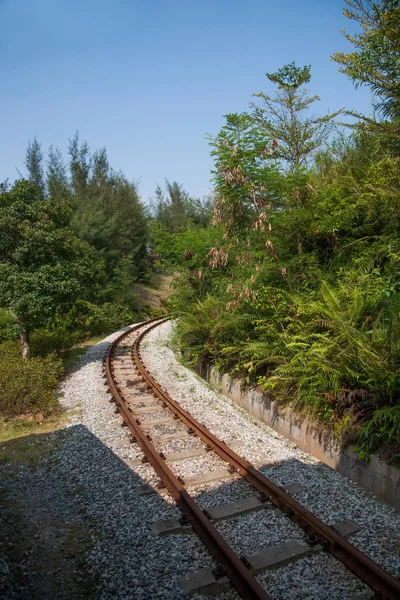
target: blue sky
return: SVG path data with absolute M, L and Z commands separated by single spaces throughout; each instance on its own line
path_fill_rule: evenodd
M 321 96 L 318 112 L 346 107 L 369 114 L 371 110 L 370 95 L 366 89 L 356 89 L 329 56 L 335 51 L 348 50 L 350 46 L 340 32 L 344 27 L 354 32 L 354 25 L 342 15 L 344 0 L 20 0 L 0 0 L 1 35 L 0 40 L 0 180 L 17 178 L 17 169 L 24 173 L 24 154 L 28 140 L 37 136 L 44 150 L 53 143 L 65 153 L 68 140 L 79 129 L 81 140 L 87 140 L 92 150 L 106 145 L 111 165 L 139 183 L 139 189 L 144 201 L 153 194 L 157 182 L 163 184 L 164 177 L 181 182 L 191 194 L 201 196 L 209 192 L 211 161 L 205 134 L 217 135 L 225 113 L 246 111 L 255 91 L 272 92 L 273 87 L 264 75 L 294 60 L 299 65 L 312 64 L 311 90 Z

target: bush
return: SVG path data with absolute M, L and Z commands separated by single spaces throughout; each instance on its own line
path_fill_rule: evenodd
M 90 305 L 91 310 L 87 317 L 87 321 L 86 326 L 91 335 L 97 335 L 112 332 L 133 322 L 137 319 L 137 313 L 127 305 L 122 303 L 115 303 L 107 302 L 100 306 Z
M 67 332 L 71 332 L 81 337 L 81 339 L 92 336 L 112 332 L 129 323 L 134 322 L 138 315 L 134 309 L 123 303 L 115 303 L 107 302 L 100 305 L 94 304 L 86 301 L 78 300 L 74 305 L 70 312 L 57 322 L 57 328 L 61 328 Z
M 39 330 L 33 333 L 31 337 L 31 352 L 32 356 L 39 356 L 44 357 L 49 354 L 54 353 L 59 354 L 63 351 L 67 350 L 81 341 L 83 336 L 78 332 L 71 332 L 60 329 L 52 330 Z
M 0 345 L 0 414 L 5 417 L 12 417 L 26 413 L 35 414 L 41 412 L 45 416 L 58 407 L 57 388 L 63 369 L 61 360 L 52 355 L 44 357 L 35 357 L 28 360 L 22 360 L 19 344 L 15 342 L 7 342 Z

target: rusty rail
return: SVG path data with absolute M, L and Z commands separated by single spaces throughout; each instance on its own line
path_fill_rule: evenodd
M 134 361 L 141 375 L 146 382 L 179 418 L 190 428 L 224 460 L 229 464 L 254 487 L 262 493 L 283 512 L 300 526 L 307 533 L 310 544 L 319 544 L 342 562 L 362 580 L 385 599 L 392 600 L 398 600 L 400 596 L 400 582 L 342 536 L 298 503 L 283 490 L 258 471 L 252 465 L 237 454 L 222 441 L 212 434 L 205 426 L 201 424 L 168 395 L 149 374 L 141 359 L 139 345 L 145 334 L 160 323 L 154 323 L 138 336 L 134 344 L 132 352 Z M 178 503 L 185 496 L 186 492 L 181 484 L 173 493 L 171 483 L 164 479 L 164 468 L 172 474 L 161 459 L 156 458 L 152 460 L 149 455 L 150 461 L 165 484 Z M 242 593 L 237 584 L 233 582 L 232 574 L 223 557 L 213 552 L 214 556 L 223 564 L 235 586 Z M 194 528 L 208 545 L 207 538 L 201 535 L 202 525 L 197 526 L 193 523 Z M 145 447 L 141 445 L 142 450 L 147 454 Z M 242 596 L 249 599 L 254 596 Z M 184 508 L 184 512 L 188 512 L 188 508 Z M 160 459 L 163 464 L 161 469 Z
M 125 332 L 113 342 L 105 358 L 105 371 L 110 391 L 118 405 L 119 411 L 125 423 L 164 484 L 191 523 L 194 529 L 224 570 L 231 581 L 242 597 L 247 600 L 271 600 L 270 596 L 263 590 L 251 572 L 234 552 L 205 515 L 185 489 L 183 485 L 169 468 L 152 443 L 150 436 L 145 434 L 140 425 L 140 421 L 135 419 L 129 410 L 113 378 L 111 362 L 113 351 L 123 338 L 133 331 L 143 326 L 141 324 Z M 140 360 L 137 366 L 145 380 L 150 384 L 150 378 Z M 159 319 L 151 327 L 158 325 L 164 321 Z

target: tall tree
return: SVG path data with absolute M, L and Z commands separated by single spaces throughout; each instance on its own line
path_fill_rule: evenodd
M 68 151 L 71 157 L 70 162 L 71 182 L 74 193 L 78 198 L 86 193 L 88 184 L 91 167 L 91 163 L 90 150 L 87 142 L 80 144 L 79 141 L 79 134 L 77 131 L 74 137 L 69 142 Z
M 181 226 L 182 226 L 186 219 L 185 208 L 188 203 L 189 197 L 188 193 L 184 189 L 182 185 L 175 181 L 171 183 L 166 178 L 166 188 L 168 193 L 171 216 L 172 227 L 176 230 Z
M 144 208 L 140 200 L 136 185 L 128 180 L 121 174 L 113 174 L 112 189 L 110 200 L 108 217 L 110 224 L 110 258 L 115 257 L 109 265 L 117 266 L 121 259 L 132 258 L 136 265 L 138 279 L 146 277 L 148 269 L 147 256 L 148 230 L 148 219 Z
M 91 185 L 100 190 L 104 191 L 108 188 L 109 180 L 111 173 L 111 168 L 108 159 L 107 155 L 106 148 L 103 148 L 94 152 L 92 158 L 92 166 Z
M 70 191 L 67 173 L 67 169 L 61 153 L 59 149 L 52 146 L 50 146 L 48 154 L 46 180 L 47 192 L 50 197 L 56 200 L 64 200 L 70 197 Z
M 75 182 L 74 212 L 72 222 L 74 230 L 81 238 L 93 245 L 104 259 L 108 276 L 112 279 L 114 270 L 118 267 L 120 260 L 130 257 L 135 262 L 137 270 L 136 275 L 139 279 L 145 277 L 147 272 L 147 263 L 146 259 L 148 235 L 145 211 L 140 201 L 136 185 L 128 181 L 123 174 L 114 172 L 109 163 L 105 148 L 90 154 L 87 143 L 80 145 L 76 136 L 70 145 L 72 178 Z
M 186 222 L 186 213 L 185 209 L 188 202 L 189 197 L 188 193 L 184 190 L 183 186 L 176 181 L 171 182 L 165 178 L 165 193 L 158 184 L 155 193 L 155 200 L 153 204 L 156 220 L 161 223 L 169 232 L 174 233 Z
M 171 182 L 165 178 L 165 193 L 158 184 L 155 191 L 155 197 L 152 202 L 152 208 L 156 221 L 162 225 L 169 233 L 176 233 L 179 229 L 187 224 L 189 220 L 196 225 L 205 226 L 211 221 L 211 201 L 207 198 L 202 201 L 198 198 L 191 197 L 181 184 L 176 181 Z
M 345 0 L 348 7 L 343 10 L 344 15 L 351 20 L 356 21 L 361 28 L 361 33 L 350 34 L 343 32 L 348 41 L 353 44 L 354 50 L 348 53 L 337 52 L 332 55 L 332 59 L 341 65 L 339 70 L 349 76 L 356 86 L 364 85 L 370 88 L 376 96 L 375 108 L 382 117 L 393 122 L 393 126 L 386 129 L 400 137 L 400 5 L 398 0 Z M 353 112 L 348 112 L 380 128 L 385 129 L 385 125 Z
M 45 187 L 44 184 L 43 161 L 43 153 L 41 149 L 41 145 L 35 136 L 33 140 L 28 142 L 28 146 L 26 151 L 25 164 L 28 171 L 29 179 L 32 183 L 36 185 L 43 196 Z
M 46 325 L 56 313 L 61 314 L 69 308 L 79 297 L 90 296 L 101 273 L 101 264 L 96 257 L 95 251 L 73 234 L 69 226 L 71 212 L 68 203 L 42 197 L 36 185 L 28 181 L 22 180 L 15 183 L 11 190 L 0 193 L 0 304 L 7 308 L 15 318 L 20 330 L 22 353 L 25 359 L 29 356 L 29 334 L 36 327 Z
M 298 170 L 308 162 L 327 139 L 334 125 L 334 119 L 341 111 L 318 117 L 307 114 L 311 105 L 320 100 L 318 95 L 309 96 L 309 89 L 302 87 L 311 81 L 310 66 L 297 67 L 293 61 L 274 73 L 266 73 L 267 78 L 278 86 L 274 98 L 262 92 L 253 95 L 263 100 L 261 105 L 253 104 L 253 116 L 262 128 L 268 138 L 276 140 L 279 144 L 275 151 L 275 156 L 279 158 L 293 170 Z
M 98 151 L 91 156 L 87 142 L 80 144 L 77 133 L 69 145 L 71 181 L 71 185 L 74 193 L 73 200 L 73 209 L 72 226 L 77 235 L 95 247 L 105 259 L 110 242 L 109 235 L 109 219 L 107 214 L 110 206 L 110 191 L 108 183 L 110 178 L 110 169 L 105 150 Z

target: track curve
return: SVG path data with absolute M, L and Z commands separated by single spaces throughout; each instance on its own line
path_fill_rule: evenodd
M 140 418 L 136 418 L 127 393 L 123 388 L 123 369 L 130 373 L 134 372 L 138 375 L 134 381 L 138 385 L 142 384 L 161 402 L 160 411 L 169 411 L 187 427 L 190 434 L 198 436 L 206 445 L 207 449 L 214 452 L 230 466 L 231 472 L 235 471 L 261 493 L 263 498 L 271 502 L 305 531 L 311 546 L 319 544 L 338 559 L 383 598 L 394 600 L 400 598 L 400 582 L 393 577 L 338 533 L 298 503 L 282 489 L 259 472 L 254 466 L 244 459 L 195 419 L 161 388 L 149 373 L 141 359 L 140 344 L 147 333 L 152 329 L 165 322 L 166 318 L 157 318 L 135 326 L 124 332 L 112 343 L 104 361 L 104 369 L 110 391 L 125 424 L 169 492 L 182 510 L 185 517 L 216 559 L 220 566 L 215 575 L 219 577 L 227 575 L 242 597 L 248 599 L 266 599 L 271 598 L 260 586 L 251 571 L 229 546 L 187 491 L 181 478 L 176 477 L 166 463 L 165 456 L 158 452 L 152 438 L 141 425 Z M 125 345 L 126 338 L 132 338 L 132 333 L 135 338 L 132 347 Z M 120 371 L 115 367 L 118 356 L 120 364 Z

